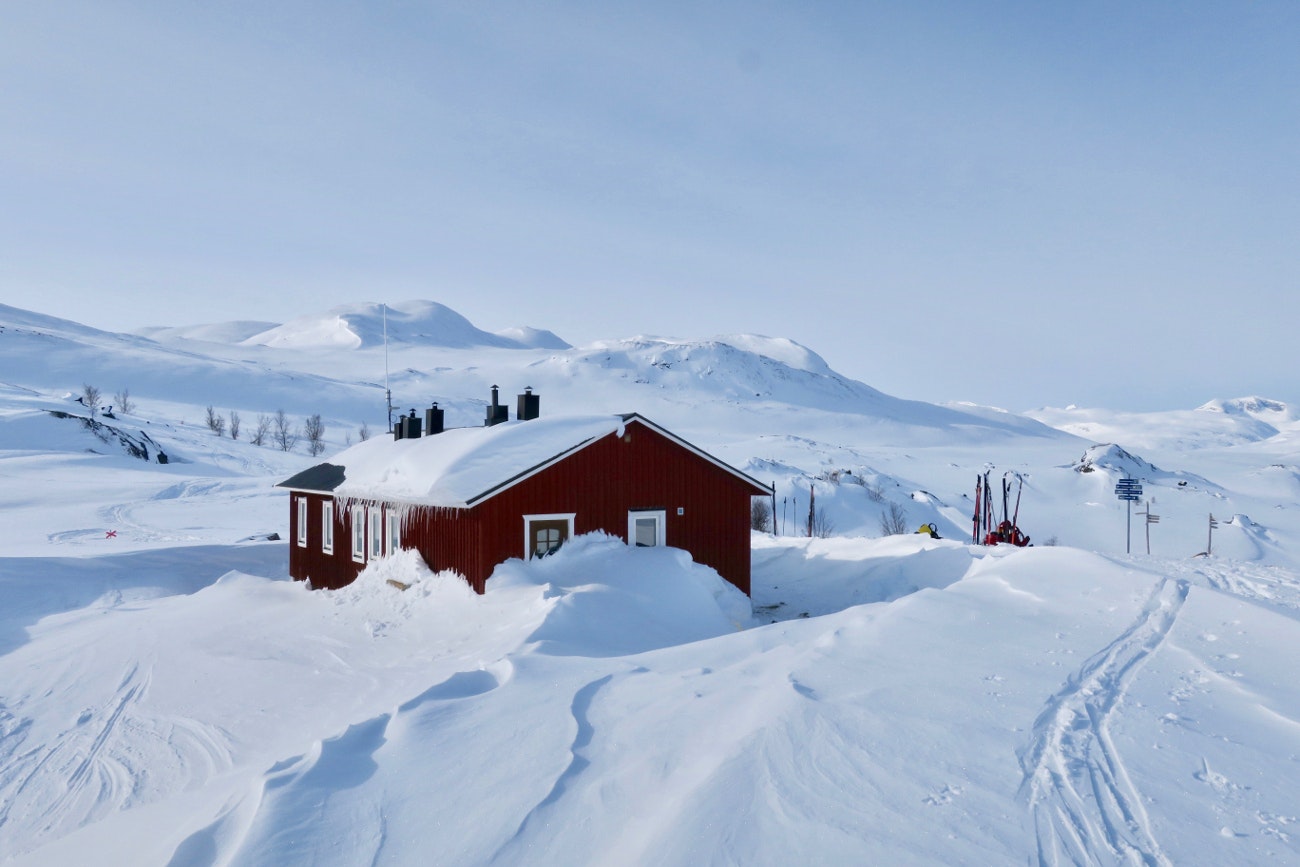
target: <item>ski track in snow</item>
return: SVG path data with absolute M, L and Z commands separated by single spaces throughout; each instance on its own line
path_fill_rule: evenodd
M 1300 620 L 1300 585 L 1295 584 L 1293 572 L 1264 565 L 1238 562 L 1219 563 L 1206 559 L 1199 559 L 1182 569 L 1186 579 L 1196 584 L 1202 584 L 1244 601 L 1263 606 L 1269 610 L 1295 620 Z
M 191 542 L 204 540 L 200 534 L 173 531 L 163 531 L 153 522 L 142 522 L 135 517 L 136 511 L 143 507 L 155 507 L 160 501 L 177 500 L 208 496 L 224 488 L 223 483 L 219 480 L 199 478 L 184 481 L 167 487 L 151 495 L 135 501 L 110 505 L 101 509 L 100 514 L 108 527 L 119 528 L 141 542 L 153 543 L 162 542 Z
M 1122 703 L 1129 684 L 1145 660 L 1162 645 L 1174 624 L 1191 586 L 1185 580 L 1160 579 L 1135 622 L 1112 643 L 1088 659 L 1047 704 L 1033 725 L 1030 743 L 1021 754 L 1022 796 L 1027 798 L 1037 838 L 1036 864 L 1046 867 L 1062 864 L 1099 865 L 1118 861 L 1163 867 L 1172 863 L 1154 837 L 1141 797 L 1110 737 L 1110 719 Z
M 191 720 L 152 718 L 138 706 L 150 688 L 152 672 L 133 663 L 107 701 L 97 707 L 84 710 L 68 729 L 37 739 L 32 719 L 20 717 L 22 705 L 9 708 L 0 703 L 0 766 L 6 769 L 0 781 L 0 852 L 17 855 L 11 835 L 20 831 L 31 844 L 52 840 L 115 812 L 135 805 L 142 790 L 157 790 L 156 780 L 172 778 L 176 783 L 161 789 L 182 789 L 186 782 L 206 778 L 231 766 L 231 756 L 221 732 Z
M 152 493 L 142 495 L 136 499 L 108 504 L 98 508 L 96 514 L 101 526 L 74 528 L 47 533 L 46 538 L 53 544 L 99 542 L 104 539 L 106 530 L 111 529 L 131 538 L 138 544 L 178 543 L 182 544 L 210 540 L 201 527 L 166 529 L 155 520 L 137 517 L 137 512 L 156 513 L 160 505 L 172 501 L 201 501 L 220 493 L 228 502 L 237 503 L 256 495 L 242 492 L 224 480 L 209 478 L 192 478 L 165 487 Z

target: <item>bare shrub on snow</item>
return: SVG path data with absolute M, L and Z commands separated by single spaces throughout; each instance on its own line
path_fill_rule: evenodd
M 320 455 L 325 449 L 323 438 L 325 427 L 319 414 L 313 414 L 304 422 L 304 434 L 307 440 L 309 454 L 314 457 Z
M 299 435 L 292 425 L 283 409 L 278 409 L 273 420 L 274 428 L 272 436 L 275 444 L 282 452 L 289 452 L 295 447 L 299 439 Z
M 271 427 L 271 421 L 270 417 L 263 414 L 259 414 L 253 435 L 249 440 L 253 445 L 262 446 L 266 443 L 266 439 Z
M 114 400 L 117 407 L 121 414 L 129 414 L 133 412 L 135 408 L 135 404 L 131 398 L 129 390 L 124 388 L 114 394 Z
M 219 436 L 223 436 L 226 428 L 226 421 L 224 417 L 216 413 L 212 405 L 208 405 L 206 409 L 205 423 L 208 428 Z
M 881 512 L 879 521 L 882 535 L 887 536 L 907 533 L 906 509 L 897 503 L 890 502 L 886 510 Z
M 810 520 L 810 535 L 816 538 L 827 538 L 834 534 L 835 528 L 835 524 L 826 514 L 825 510 L 820 508 L 815 508 Z
M 81 402 L 88 408 L 91 418 L 95 415 L 101 403 L 101 393 L 98 388 L 89 384 L 84 384 L 81 398 Z

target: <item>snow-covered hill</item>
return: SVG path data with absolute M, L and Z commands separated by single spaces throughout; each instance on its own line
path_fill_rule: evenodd
M 0 306 L 0 383 L 59 398 L 88 384 L 100 389 L 107 405 L 115 394 L 126 390 L 144 412 L 154 412 L 176 419 L 190 417 L 209 404 L 246 413 L 272 412 L 279 408 L 298 414 L 319 411 L 322 401 L 337 407 L 337 412 L 360 415 L 362 408 L 373 403 L 376 390 L 382 395 L 382 386 L 361 382 L 343 382 L 302 369 L 275 367 L 237 356 L 222 356 L 220 344 L 185 341 L 163 344 L 145 337 L 105 332 L 60 319 Z
M 454 425 L 480 425 L 489 385 L 541 393 L 543 414 L 638 411 L 776 487 L 777 536 L 754 534 L 752 602 L 678 551 L 631 549 L 609 537 L 582 537 L 549 560 L 501 565 L 483 598 L 405 555 L 381 563 L 344 591 L 310 592 L 286 579 L 288 506 L 275 483 L 320 458 L 250 442 L 255 421 L 282 408 L 295 424 L 313 412 L 326 419 L 326 455 L 384 427 L 382 312 L 362 304 L 252 334 L 246 322 L 118 334 L 0 306 L 0 510 L 7 518 L 0 564 L 0 864 L 281 864 L 1300 863 L 1300 800 L 1287 757 L 1300 755 L 1300 694 L 1288 667 L 1300 649 L 1300 451 L 1294 410 L 1263 398 L 1220 400 L 1176 414 L 1044 409 L 1027 416 L 963 404 L 940 407 L 887 395 L 836 373 L 813 350 L 788 340 L 741 334 L 688 340 L 638 336 L 571 348 L 538 332 L 483 332 L 444 306 L 422 301 L 389 311 L 389 381 L 401 409 L 438 400 Z M 969 546 L 975 476 L 1023 478 L 1019 519 L 1038 547 L 1012 550 Z M 1125 554 L 1127 509 L 1112 490 L 1125 473 L 1143 479 L 1155 526 L 1132 525 L 1133 555 Z M 130 393 L 133 409 L 107 420 L 74 401 L 85 384 Z M 244 419 L 239 440 L 204 425 L 207 407 Z M 888 517 L 901 514 L 908 530 L 933 522 L 943 536 L 881 535 Z M 801 537 L 813 488 L 829 538 Z
M 1286 432 L 1300 432 L 1296 410 L 1280 402 L 1257 397 L 1212 400 L 1195 409 L 1149 413 L 1119 412 L 1102 409 L 1042 409 L 1026 414 L 1047 424 L 1096 441 L 1115 441 L 1121 438 L 1135 448 L 1186 450 L 1233 446 L 1264 441 Z
M 277 327 L 277 323 L 254 320 L 243 320 L 230 322 L 184 326 L 158 326 L 139 329 L 133 333 L 160 342 L 195 341 L 224 344 L 235 344 Z
M 1300 417 L 1295 410 L 1282 402 L 1255 396 L 1225 400 L 1212 400 L 1202 405 L 1198 410 L 1208 412 L 1218 412 L 1230 415 L 1246 416 L 1267 424 L 1277 430 L 1283 427 L 1294 425 Z
M 416 300 L 387 305 L 372 303 L 339 306 L 321 314 L 307 315 L 248 337 L 240 342 L 250 346 L 262 345 L 277 348 L 327 348 L 356 349 L 383 346 L 386 338 L 390 346 L 406 344 L 452 348 L 492 347 L 503 348 L 566 349 L 569 345 L 551 332 L 528 327 L 515 327 L 495 334 L 480 330 L 457 312 L 437 302 Z

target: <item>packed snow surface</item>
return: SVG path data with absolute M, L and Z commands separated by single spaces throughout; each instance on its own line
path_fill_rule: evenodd
M 591 430 L 556 419 L 557 441 L 614 429 L 617 411 L 636 410 L 776 488 L 776 534 L 754 533 L 752 600 L 675 548 L 637 549 L 604 534 L 576 537 L 551 558 L 501 563 L 478 597 L 457 574 L 431 572 L 412 551 L 373 562 L 352 586 L 317 592 L 287 579 L 288 496 L 275 483 L 321 461 L 346 460 L 361 481 L 370 442 L 355 445 L 364 421 L 382 442 L 382 384 L 364 347 L 355 350 L 357 373 L 320 347 L 231 345 L 244 327 L 126 336 L 0 307 L 0 507 L 7 519 L 0 559 L 0 865 L 958 864 L 1300 864 L 1300 482 L 1294 411 L 1266 399 L 1224 399 L 1182 413 L 1120 414 L 1098 409 L 1038 410 L 1034 419 L 985 408 L 928 407 L 844 380 L 797 345 L 760 337 L 717 342 L 635 338 L 571 350 L 402 346 L 393 359 L 415 404 L 437 399 L 468 425 L 481 420 L 485 384 L 533 385 L 543 396 L 543 419 L 503 427 L 494 438 L 545 432 L 552 407 L 587 413 Z M 1007 484 L 1036 548 L 969 545 L 974 477 Z M 326 418 L 326 453 L 249 442 L 254 420 L 279 408 Z M 86 383 L 133 393 L 134 409 L 104 420 L 73 400 Z M 1127 473 L 1143 480 L 1145 526 L 1112 491 Z M 240 440 L 203 425 L 211 406 L 245 417 Z M 804 535 L 811 494 L 831 525 L 825 538 Z M 125 444 L 147 438 L 171 460 L 141 459 Z M 882 534 L 891 516 L 905 521 L 904 534 Z M 933 522 L 942 539 L 910 531 Z

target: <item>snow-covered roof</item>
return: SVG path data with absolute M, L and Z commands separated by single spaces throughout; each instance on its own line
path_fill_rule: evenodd
M 743 480 L 761 488 L 762 484 L 634 413 L 621 415 L 552 416 L 526 421 L 511 421 L 492 426 L 450 429 L 435 435 L 397 441 L 384 435 L 353 446 L 324 463 L 308 469 L 280 483 L 283 488 L 331 492 L 339 496 L 415 502 L 448 507 L 469 507 L 611 433 L 622 437 L 624 426 L 635 419 Z

